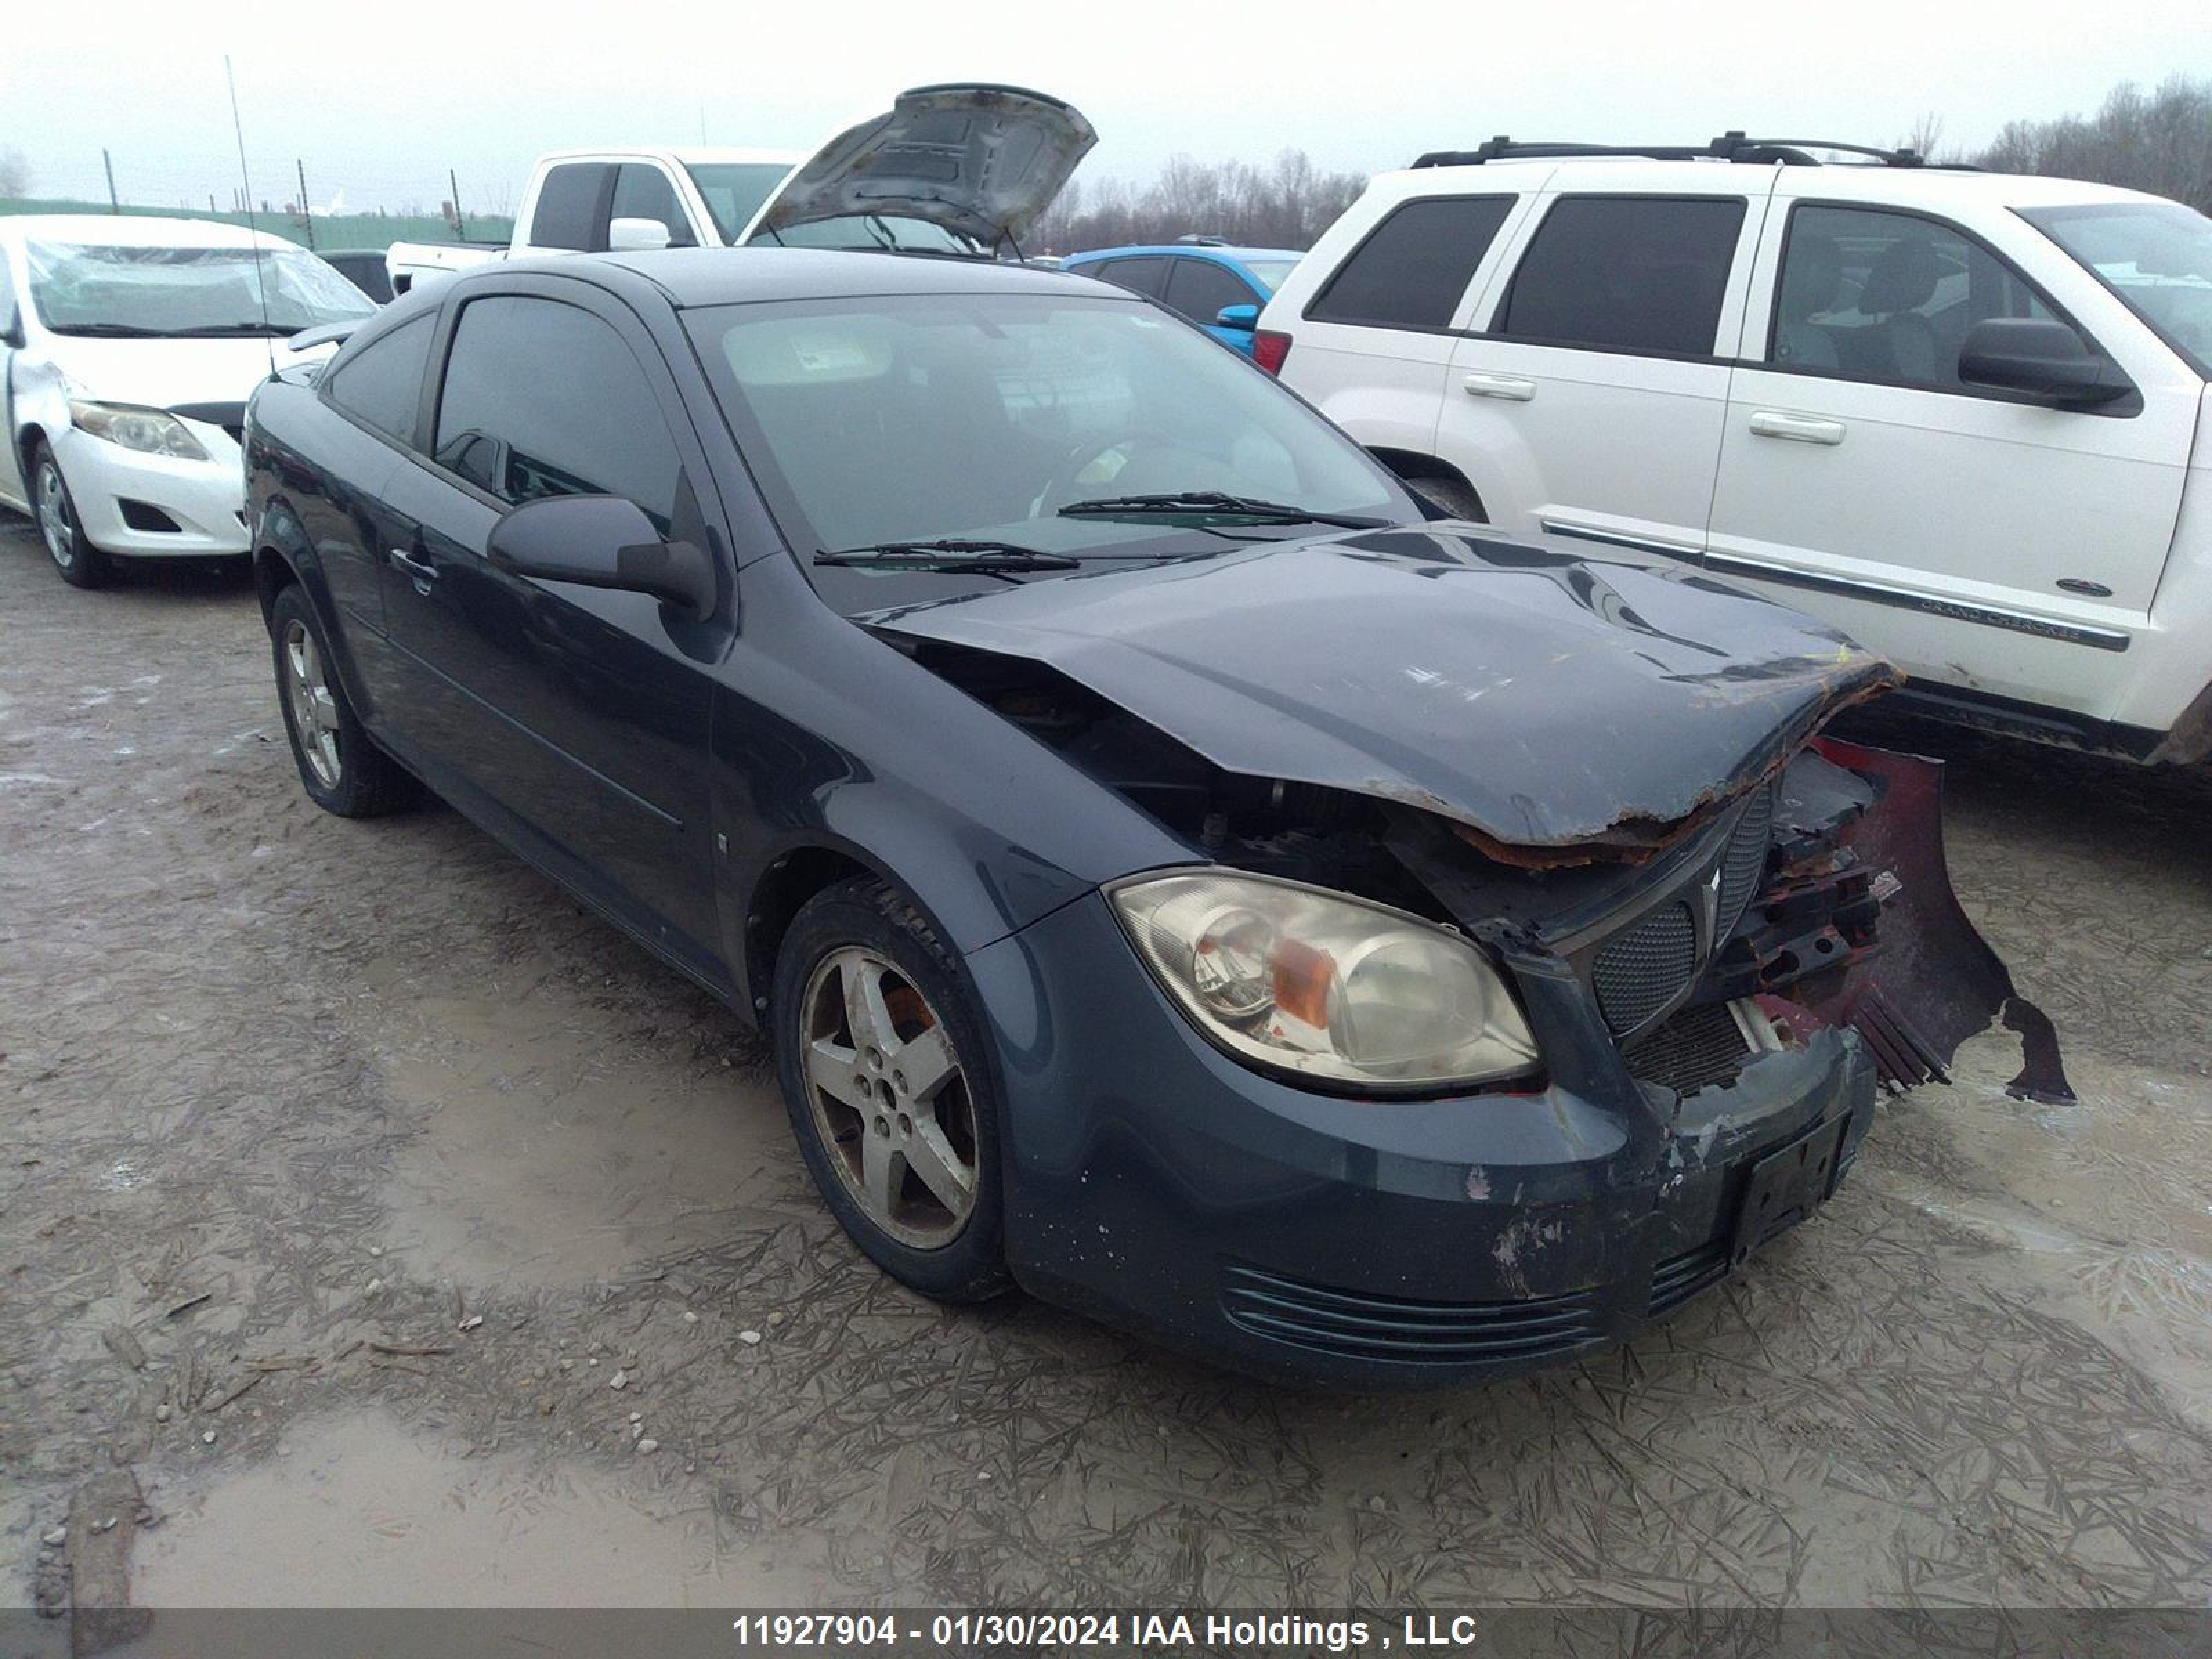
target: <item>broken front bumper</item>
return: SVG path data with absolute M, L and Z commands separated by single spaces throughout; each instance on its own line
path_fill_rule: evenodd
M 1445 1385 L 1555 1363 L 1626 1337 L 1725 1276 L 1744 1248 L 1790 1224 L 1832 1188 L 1855 1155 L 1874 1109 L 1875 1068 L 1855 1031 L 1820 1030 L 1680 1103 L 1638 1085 L 1623 1066 L 1576 1067 L 1578 1087 L 1418 1101 L 1348 1100 L 1297 1089 L 1237 1065 L 1199 1036 L 1151 982 L 1096 894 L 968 958 L 1000 1059 L 1006 1246 L 1015 1275 L 1036 1295 L 1261 1376 L 1358 1387 Z

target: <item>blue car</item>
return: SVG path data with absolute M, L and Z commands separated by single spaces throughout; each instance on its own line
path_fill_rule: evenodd
M 1259 312 L 1303 255 L 1297 251 L 1228 246 L 1214 238 L 1188 237 L 1174 244 L 1113 248 L 1068 255 L 1060 262 L 1062 269 L 1104 279 L 1155 299 L 1239 352 L 1250 356 Z

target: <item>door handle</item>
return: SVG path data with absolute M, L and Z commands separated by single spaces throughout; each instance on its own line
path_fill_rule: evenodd
M 386 555 L 393 566 L 412 576 L 418 592 L 428 593 L 429 583 L 434 580 L 438 574 L 437 568 L 427 560 L 418 559 L 398 549 L 391 549 Z
M 1847 428 L 1841 421 L 1758 410 L 1750 416 L 1750 431 L 1755 435 L 1828 446 L 1838 445 L 1844 441 Z
M 1537 382 L 1519 377 L 1487 374 L 1471 374 L 1465 377 L 1462 388 L 1468 395 L 1524 402 L 1533 399 L 1537 392 Z

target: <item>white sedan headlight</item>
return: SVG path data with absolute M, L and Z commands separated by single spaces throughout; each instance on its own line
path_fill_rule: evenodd
M 186 459 L 210 459 L 206 450 L 177 417 L 164 410 L 123 404 L 71 399 L 69 405 L 73 422 L 80 429 L 129 450 Z
M 1259 1065 L 1340 1084 L 1403 1089 L 1474 1084 L 1528 1073 L 1538 1062 L 1534 1042 L 1501 975 L 1480 951 L 1455 933 L 1407 914 L 1339 894 L 1229 871 L 1208 870 L 1142 878 L 1111 890 L 1111 903 L 1148 968 L 1207 1036 L 1235 1055 Z

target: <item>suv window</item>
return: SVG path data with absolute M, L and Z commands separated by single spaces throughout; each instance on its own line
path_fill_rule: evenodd
M 1650 197 L 1565 197 L 1554 203 L 1522 257 L 1492 331 L 1497 335 L 1622 352 L 1704 356 L 1714 353 L 1718 320 L 1746 206 L 1741 198 L 1680 198 Z
M 672 246 L 696 246 L 690 219 L 665 173 L 650 163 L 624 163 L 618 167 L 609 218 L 640 218 L 657 221 L 668 228 Z
M 1257 304 L 1260 299 L 1236 273 L 1212 261 L 1180 257 L 1173 261 L 1164 300 L 1169 307 L 1192 321 L 1205 325 L 1213 324 L 1219 311 L 1225 307 Z
M 349 354 L 324 383 L 328 401 L 380 433 L 406 443 L 414 441 L 424 373 L 427 367 L 435 315 L 422 315 L 364 344 L 358 351 Z
M 1957 373 L 1960 348 L 1972 323 L 1991 317 L 2049 318 L 2052 315 L 2025 279 L 1977 240 L 1948 224 L 1912 215 L 1870 210 L 1801 204 L 1794 210 L 1784 245 L 1769 359 L 1776 366 L 1930 389 L 1965 390 Z
M 1413 328 L 1438 328 L 1449 325 L 1477 268 L 1514 204 L 1511 196 L 1426 199 L 1404 203 L 1386 217 L 1349 256 L 1305 310 L 1308 319 Z
M 605 222 L 598 210 L 609 167 L 605 163 L 579 162 L 557 165 L 550 169 L 540 187 L 528 240 L 531 246 L 584 251 L 605 250 Z
M 1163 256 L 1109 260 L 1095 269 L 1094 274 L 1125 288 L 1156 298 L 1161 295 L 1169 261 Z
M 494 495 L 515 504 L 550 495 L 606 494 L 631 499 L 666 533 L 675 510 L 679 471 L 678 453 L 641 365 L 610 325 L 585 310 L 557 301 L 506 295 L 473 301 L 462 311 L 448 356 L 436 422 L 435 454 L 438 462 Z

